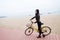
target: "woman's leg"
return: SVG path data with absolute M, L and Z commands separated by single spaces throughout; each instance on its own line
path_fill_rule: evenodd
M 41 37 L 41 25 L 39 21 L 37 24 L 38 26 L 39 34 L 38 38 Z
M 39 35 L 41 35 L 41 25 L 40 24 L 38 25 Z

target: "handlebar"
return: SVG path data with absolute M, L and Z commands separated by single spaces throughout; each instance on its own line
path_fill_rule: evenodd
M 32 24 L 34 23 L 36 22 L 34 22 L 31 20 L 30 20 Z M 41 25 L 43 25 L 45 24 L 41 22 Z

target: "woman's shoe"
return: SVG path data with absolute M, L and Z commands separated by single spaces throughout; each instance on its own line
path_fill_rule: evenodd
M 43 38 L 45 37 L 44 33 L 43 36 L 42 34 Z
M 40 34 L 37 38 L 41 38 Z

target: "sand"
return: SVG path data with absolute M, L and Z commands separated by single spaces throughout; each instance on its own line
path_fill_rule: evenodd
M 16 18 L 0 18 L 0 28 L 4 28 L 13 29 L 18 29 L 21 30 L 19 29 L 24 30 L 27 28 L 26 25 L 27 24 L 29 20 L 32 16 L 28 16 L 28 17 Z M 41 18 L 41 22 L 45 23 L 43 24 L 49 26 L 52 30 L 52 34 L 60 34 L 60 15 L 49 15 L 45 16 L 42 16 Z
M 1 28 L 0 29 L 0 40 L 60 40 L 60 35 L 58 34 L 51 34 L 45 37 L 46 38 L 40 37 L 42 38 L 37 38 L 38 34 L 36 33 L 31 34 L 30 36 L 26 36 L 22 30 L 14 29 Z
M 38 37 L 37 39 L 38 33 L 34 32 L 32 32 L 34 33 L 29 36 L 26 36 L 24 33 L 25 29 L 27 28 L 26 25 L 26 24 L 31 22 L 29 20 L 32 16 L 25 17 L 19 18 L 0 18 L 0 40 L 60 40 L 60 15 L 48 15 L 46 16 L 41 16 L 41 22 L 43 22 L 45 26 L 49 26 L 52 30 L 51 34 L 47 36 L 44 38 L 43 37 L 38 39 Z M 37 25 L 35 24 L 36 29 L 37 27 Z M 34 19 L 33 21 L 35 21 Z

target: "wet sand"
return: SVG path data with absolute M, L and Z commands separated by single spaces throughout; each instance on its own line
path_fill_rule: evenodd
M 30 36 L 26 36 L 24 33 L 24 31 L 15 29 L 11 29 L 5 28 L 0 28 L 0 40 L 60 40 L 60 35 L 58 34 L 51 34 L 45 37 L 46 38 L 40 37 L 42 38 L 37 38 L 38 34 L 35 32 L 31 35 Z

